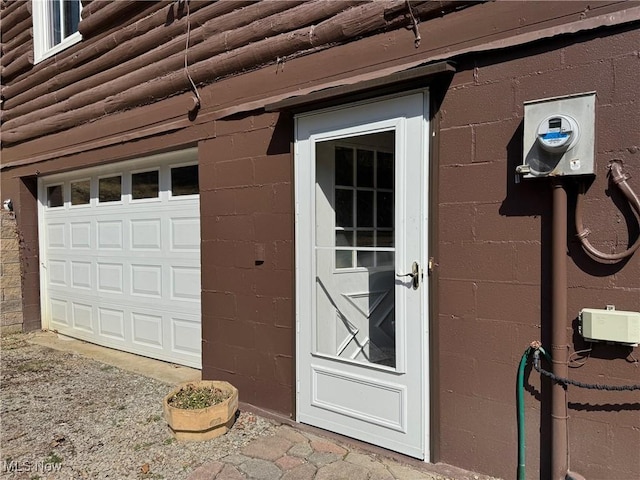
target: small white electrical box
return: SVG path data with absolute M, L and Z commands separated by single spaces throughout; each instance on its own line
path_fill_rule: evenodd
M 516 172 L 524 178 L 533 178 L 555 176 L 590 175 L 595 174 L 595 92 L 578 94 L 530 101 L 524 103 L 523 163 L 516 168 Z
M 635 346 L 640 345 L 640 312 L 622 311 L 610 309 L 593 309 L 585 308 L 580 311 L 579 332 L 587 341 L 598 341 L 611 342 Z

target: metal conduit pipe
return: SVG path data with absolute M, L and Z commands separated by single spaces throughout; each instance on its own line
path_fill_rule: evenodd
M 551 270 L 552 279 L 551 357 L 552 371 L 557 377 L 568 378 L 568 361 L 569 349 L 567 327 L 567 233 L 568 229 L 567 200 L 567 194 L 561 178 L 554 178 L 552 184 L 553 193 L 552 222 L 552 266 Z M 584 480 L 583 476 L 569 470 L 569 466 L 567 394 L 566 386 L 558 382 L 553 382 L 551 389 L 551 468 L 552 480 Z
M 560 178 L 554 178 L 552 185 L 553 192 L 552 231 L 552 307 L 551 330 L 552 370 L 555 375 L 564 378 L 568 377 L 568 358 L 569 346 L 567 342 L 567 225 L 567 194 Z M 551 468 L 552 480 L 564 480 L 568 472 L 568 453 L 566 391 L 565 386 L 553 381 L 551 388 Z
M 588 241 L 587 237 L 590 233 L 589 229 L 584 227 L 582 218 L 584 190 L 578 196 L 576 206 L 575 219 L 577 235 L 580 240 L 583 247 L 587 253 L 593 257 L 604 261 L 610 263 L 616 262 L 629 257 L 640 248 L 640 234 L 632 245 L 622 252 L 607 254 L 598 250 Z M 631 206 L 640 218 L 640 199 L 627 182 L 629 175 L 622 171 L 622 162 L 614 160 L 609 166 L 609 178 L 621 191 L 629 202 Z
M 552 370 L 557 377 L 568 378 L 568 357 L 569 347 L 567 339 L 567 252 L 566 244 L 567 236 L 567 195 L 561 178 L 554 178 L 552 183 L 553 195 L 552 240 L 552 307 L 551 330 Z M 551 393 L 551 468 L 552 480 L 576 479 L 583 478 L 578 474 L 569 471 L 568 442 L 568 424 L 566 388 L 563 384 L 553 382 Z M 640 246 L 640 236 L 633 245 L 624 251 L 612 254 L 606 254 L 595 249 L 586 238 L 590 232 L 582 226 L 582 203 L 579 196 L 576 208 L 576 230 L 585 250 L 595 257 L 609 262 L 616 261 L 631 256 Z M 621 162 L 611 162 L 609 175 L 612 182 L 617 185 L 630 203 L 635 212 L 640 216 L 640 199 L 627 183 L 628 175 L 622 172 Z

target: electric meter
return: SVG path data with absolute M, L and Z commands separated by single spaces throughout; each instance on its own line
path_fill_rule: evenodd
M 537 130 L 537 138 L 541 147 L 548 152 L 553 153 L 560 153 L 568 149 L 575 144 L 579 136 L 579 128 L 577 123 L 574 119 L 567 115 L 552 115 L 541 122 Z
M 585 93 L 524 102 L 523 162 L 515 170 L 524 178 L 536 178 L 554 176 L 583 175 L 595 175 L 595 92 Z

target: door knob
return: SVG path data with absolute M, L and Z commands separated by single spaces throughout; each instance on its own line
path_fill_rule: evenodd
M 420 270 L 418 262 L 414 261 L 412 265 L 412 270 L 410 273 L 402 274 L 397 274 L 398 277 L 411 277 L 411 281 L 413 289 L 415 290 L 419 287 L 420 281 Z

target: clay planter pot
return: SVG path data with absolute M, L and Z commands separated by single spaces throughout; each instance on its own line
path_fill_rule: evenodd
M 166 396 L 163 401 L 164 416 L 176 439 L 184 441 L 205 441 L 223 435 L 231 428 L 235 420 L 235 415 L 238 408 L 238 391 L 233 385 L 223 381 L 210 381 L 203 380 L 192 382 L 186 382 L 179 385 Z M 169 399 L 187 385 L 191 385 L 195 387 L 214 387 L 230 393 L 230 397 L 218 404 L 209 407 L 198 409 L 188 409 L 176 408 L 169 404 Z

